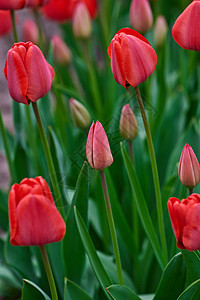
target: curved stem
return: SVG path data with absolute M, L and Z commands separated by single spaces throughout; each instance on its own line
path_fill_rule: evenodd
M 189 194 L 190 196 L 193 192 L 193 188 L 189 189 Z
M 49 284 L 52 297 L 52 300 L 58 300 L 57 292 L 55 283 L 53 275 L 50 264 L 47 253 L 45 246 L 40 246 L 40 248 L 44 264 L 48 280 Z
M 15 44 L 16 43 L 19 41 L 18 35 L 16 27 L 15 17 L 15 13 L 14 10 L 12 10 L 10 11 L 11 17 L 12 25 L 13 35 Z
M 118 276 L 119 282 L 122 286 L 123 284 L 123 277 L 121 263 L 118 245 L 115 227 L 112 212 L 109 195 L 108 192 L 106 180 L 104 171 L 100 171 L 99 170 L 100 174 L 102 185 L 104 196 L 106 207 L 107 214 L 110 230 L 113 247 L 116 263 Z
M 37 121 L 38 127 L 40 134 L 42 142 L 45 155 L 49 171 L 50 176 L 54 191 L 55 195 L 55 202 L 59 203 L 58 204 L 57 206 L 63 218 L 64 216 L 63 207 L 61 199 L 61 195 L 54 166 L 53 161 L 49 147 L 46 135 L 44 129 L 44 128 L 39 112 L 36 102 L 32 102 L 32 104 L 35 116 Z
M 160 187 L 158 172 L 155 154 L 153 145 L 152 138 L 147 118 L 142 100 L 138 86 L 134 87 L 135 91 L 140 110 L 142 115 L 144 125 L 146 133 L 148 146 L 152 169 L 154 184 L 156 199 L 157 208 L 158 222 L 160 235 L 163 254 L 163 260 L 166 265 L 168 261 L 167 249 L 165 233 L 164 226 L 164 222 L 162 204 L 161 194 Z

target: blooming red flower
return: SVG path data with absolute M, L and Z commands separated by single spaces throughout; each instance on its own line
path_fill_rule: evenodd
M 30 245 L 41 246 L 46 244 L 60 241 L 64 237 L 66 229 L 65 223 L 58 211 L 56 207 L 47 183 L 42 177 L 36 177 L 35 179 L 31 178 L 30 179 L 26 178 L 21 181 L 20 184 L 14 184 L 11 188 L 9 195 L 9 220 L 11 236 L 10 237 L 10 241 L 12 245 L 17 245 L 26 246 Z
M 200 250 L 200 194 L 192 194 L 186 199 L 180 200 L 174 197 L 169 199 L 168 204 L 168 208 L 171 221 L 173 229 L 177 242 L 177 247 L 181 249 L 186 249 L 192 251 Z
M 48 63 L 45 59 L 40 49 L 35 45 L 32 42 L 22 43 L 15 43 L 9 51 L 8 50 L 7 59 L 4 71 L 6 78 L 8 82 L 8 86 L 11 97 L 17 102 L 28 104 L 31 102 L 29 101 L 36 102 L 40 98 L 44 97 L 50 89 L 51 85 L 54 75 L 54 71 L 52 67 Z
M 200 32 L 199 28 L 200 24 L 200 0 L 193 0 L 187 7 L 183 12 L 177 19 L 172 29 L 172 34 L 174 39 L 177 43 L 180 46 L 185 49 L 191 50 L 200 51 Z
M 140 34 L 136 31 L 132 29 L 128 28 L 123 28 L 116 33 L 110 44 L 108 48 L 108 54 L 111 59 L 111 68 L 116 82 L 127 88 L 131 85 L 135 87 L 145 80 L 154 72 L 157 62 L 157 56 L 154 50 L 151 46 L 149 42 Z
M 0 0 L 0 9 L 7 10 L 12 10 L 21 9 L 25 7 L 32 7 L 32 8 L 46 4 L 51 0 Z
M 153 17 L 150 5 L 148 1 L 149 0 L 132 0 L 130 8 L 129 16 L 131 25 L 134 29 L 142 33 L 147 31 L 151 29 L 153 22 Z
M 95 125 L 94 121 L 90 128 L 88 135 L 86 147 L 86 154 L 88 161 L 92 168 L 99 170 L 102 170 L 108 167 L 112 164 L 113 160 L 113 159 L 109 144 L 106 134 L 102 125 L 98 120 Z
M 10 32 L 12 28 L 11 18 L 10 13 L 9 11 L 1 10 L 0 11 L 0 36 L 1 36 Z

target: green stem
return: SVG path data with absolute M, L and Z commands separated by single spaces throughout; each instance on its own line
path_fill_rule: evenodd
M 121 263 L 118 245 L 115 227 L 112 212 L 109 195 L 108 192 L 106 180 L 104 171 L 103 170 L 98 172 L 100 172 L 100 174 L 102 185 L 104 196 L 107 214 L 110 230 L 113 246 L 114 253 L 116 262 L 118 276 L 119 282 L 122 286 L 123 284 L 123 277 Z
M 146 133 L 149 152 L 152 168 L 152 169 L 154 184 L 156 198 L 157 208 L 158 222 L 160 235 L 163 254 L 163 260 L 164 264 L 167 264 L 168 260 L 167 249 L 165 233 L 164 226 L 164 222 L 162 204 L 161 194 L 160 187 L 158 172 L 155 154 L 152 139 L 150 130 L 144 107 L 140 93 L 138 86 L 134 88 L 139 106 L 142 116 L 145 129 Z
M 39 36 L 39 46 L 42 51 L 44 50 L 44 43 L 43 38 L 41 25 L 39 12 L 37 8 L 33 10 L 34 15 L 36 24 L 37 24 Z
M 85 97 L 85 94 L 83 90 L 82 86 L 75 70 L 74 65 L 73 67 L 72 63 L 68 65 L 68 67 L 69 73 L 72 79 L 74 86 L 82 97 Z
M 189 194 L 190 196 L 193 192 L 193 188 L 189 189 Z
M 11 10 L 10 13 L 11 15 L 12 27 L 13 33 L 14 41 L 16 44 L 19 40 L 17 32 L 15 18 L 15 14 L 14 10 Z
M 0 131 L 2 135 L 3 143 L 5 151 L 8 164 L 10 175 L 12 179 L 12 182 L 16 181 L 16 175 L 13 162 L 12 163 L 10 151 L 8 144 L 3 121 L 1 111 L 0 112 Z
M 55 283 L 53 275 L 50 264 L 47 253 L 45 246 L 40 246 L 40 248 L 44 264 L 48 280 L 51 292 L 52 298 L 52 300 L 58 300 L 57 292 Z
M 54 166 L 53 161 L 49 147 L 46 135 L 44 129 L 44 128 L 39 112 L 36 102 L 32 102 L 32 104 L 35 116 L 37 121 L 38 127 L 40 134 L 42 142 L 45 155 L 49 171 L 50 176 L 54 191 L 55 195 L 55 199 L 58 204 L 57 206 L 63 218 L 64 216 L 63 207 L 61 197 L 61 195 Z

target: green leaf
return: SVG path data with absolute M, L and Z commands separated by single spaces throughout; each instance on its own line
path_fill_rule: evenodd
M 119 300 L 141 300 L 141 298 L 136 295 L 130 288 L 126 286 L 116 285 L 112 285 L 107 288 L 108 293 L 114 298 L 112 299 Z
M 65 283 L 64 296 L 64 300 L 79 300 L 77 299 L 84 300 L 92 300 L 92 298 L 79 286 L 72 281 L 71 281 L 66 278 L 65 279 Z
M 106 289 L 106 287 L 111 285 L 111 281 L 104 268 L 96 252 L 95 248 L 87 230 L 87 228 L 76 207 L 74 207 L 74 209 L 75 217 L 79 232 L 80 235 L 84 246 L 89 258 L 90 262 L 98 280 L 100 284 L 103 289 L 104 293 L 108 296 Z
M 183 257 L 187 267 L 186 285 L 186 286 L 190 284 L 200 278 L 200 260 L 198 256 L 195 252 L 191 252 L 187 250 L 181 250 Z
M 21 284 L 16 278 L 8 267 L 1 264 L 0 265 L 0 295 L 5 297 L 8 298 L 12 297 L 15 298 L 19 297 L 19 296 L 21 293 Z
M 72 201 L 66 220 L 66 232 L 65 236 L 63 240 L 63 254 L 65 266 L 65 270 L 68 278 L 69 278 L 76 282 L 80 281 L 85 262 L 85 252 L 76 224 L 73 208 L 75 206 L 77 207 L 81 214 L 85 223 L 87 224 L 88 214 L 88 203 L 89 187 L 88 170 L 88 166 L 86 162 L 85 162 L 80 172 L 77 182 L 74 195 Z
M 27 154 L 28 153 L 27 150 L 19 138 L 15 146 L 14 161 L 13 160 L 14 165 L 14 168 L 16 172 L 16 176 L 19 183 L 23 178 L 29 177 L 29 160 Z
M 178 300 L 189 300 L 200 299 L 200 280 L 198 280 L 194 282 L 184 290 L 182 294 L 176 299 Z
M 76 99 L 80 101 L 81 102 L 85 103 L 85 101 L 82 97 L 78 96 L 80 95 L 76 92 L 77 91 L 71 88 L 67 88 L 61 85 L 58 85 L 58 84 L 54 86 L 54 88 L 59 90 L 60 91 L 65 95 L 69 97 L 75 98 Z
M 145 199 L 139 182 L 136 174 L 128 155 L 122 143 L 121 144 L 121 149 L 126 168 L 129 178 L 132 189 L 134 194 L 134 198 L 135 198 L 138 211 L 139 214 L 145 231 L 154 251 L 156 257 L 162 269 L 163 269 L 163 261 L 162 254 L 158 240 L 153 224 L 151 219 Z
M 51 300 L 49 296 L 45 294 L 45 292 L 41 289 L 34 283 L 28 280 L 24 279 L 23 282 L 22 292 L 22 296 L 21 300 Z
M 5 231 L 7 231 L 9 225 L 8 218 L 8 195 L 4 193 L 4 192 L 0 190 L 0 228 L 4 230 Z
M 185 283 L 186 273 L 186 266 L 181 253 L 178 253 L 173 257 L 167 265 L 164 270 L 158 287 L 154 297 L 153 300 L 176 300 L 179 294 L 183 291 Z

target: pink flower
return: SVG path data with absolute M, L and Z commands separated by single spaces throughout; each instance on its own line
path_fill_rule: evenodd
M 38 29 L 36 24 L 33 20 L 29 19 L 27 20 L 25 20 L 22 26 L 22 38 L 24 42 L 26 42 L 30 41 L 34 43 L 34 44 L 38 44 L 39 40 L 39 34 Z
M 91 18 L 87 7 L 85 3 L 83 2 L 79 2 L 81 3 L 77 3 L 74 9 L 73 17 L 72 22 L 74 36 L 78 38 L 87 39 L 90 37 L 92 29 L 91 20 Z
M 151 29 L 153 22 L 153 18 L 151 8 L 149 4 L 148 0 L 132 0 L 131 4 L 130 9 L 129 15 L 130 21 L 131 26 L 136 30 L 143 33 Z
M 92 168 L 99 170 L 102 170 L 108 167 L 112 164 L 113 160 L 113 159 L 109 144 L 106 134 L 103 127 L 99 121 L 97 121 L 96 124 L 93 122 L 90 128 L 88 135 L 86 147 L 86 154 L 88 161 Z
M 111 59 L 111 68 L 116 82 L 127 88 L 131 85 L 135 87 L 145 80 L 154 72 L 157 62 L 157 56 L 154 50 L 151 46 L 149 42 L 140 34 L 132 29 L 128 28 L 123 28 L 116 33 L 110 44 L 108 48 L 108 54 Z
M 11 18 L 10 13 L 10 11 L 0 10 L 0 36 L 4 35 L 10 32 L 12 28 Z
M 70 50 L 62 38 L 56 35 L 55 35 L 51 38 L 51 42 L 53 50 L 53 54 L 55 61 L 59 63 L 60 64 L 68 64 L 70 63 L 72 59 L 72 55 Z
M 11 97 L 17 102 L 28 104 L 31 102 L 29 101 L 35 102 L 39 99 L 43 97 L 49 92 L 54 75 L 54 71 L 52 67 L 48 63 L 45 59 L 40 49 L 35 45 L 32 42 L 22 43 L 15 43 L 12 47 L 7 54 L 7 59 L 4 71 L 6 78 L 8 82 L 8 86 Z
M 129 104 L 125 104 L 127 105 L 124 105 L 121 112 L 120 123 L 120 133 L 123 138 L 130 141 L 136 138 L 136 137 L 138 133 L 138 127 L 136 118 Z

